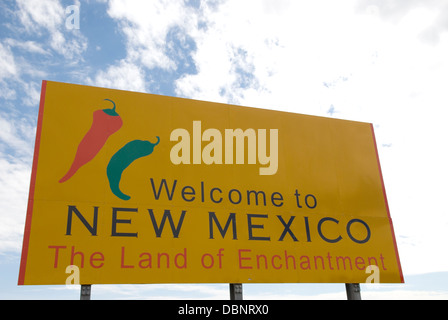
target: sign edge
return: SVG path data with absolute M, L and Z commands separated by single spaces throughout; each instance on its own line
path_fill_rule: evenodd
M 37 126 L 36 131 L 36 137 L 34 151 L 32 170 L 31 174 L 30 187 L 24 232 L 21 258 L 19 276 L 18 281 L 18 285 L 24 285 L 26 268 L 27 262 L 32 218 L 34 201 L 35 181 L 36 183 L 37 168 L 39 153 L 41 138 L 41 136 L 44 108 L 46 93 L 47 81 L 43 79 L 42 84 L 41 95 L 39 109 Z
M 370 124 L 371 128 L 374 145 L 377 159 L 378 168 L 382 186 L 383 195 L 387 212 L 389 220 L 389 223 L 393 240 L 397 264 L 398 264 L 399 272 L 401 283 L 405 283 L 400 260 L 394 229 L 389 207 L 386 191 L 380 162 L 378 149 L 374 130 L 373 124 Z

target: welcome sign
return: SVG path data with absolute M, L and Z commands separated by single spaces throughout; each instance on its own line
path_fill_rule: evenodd
M 81 284 L 188 283 L 269 283 L 325 282 L 354 283 L 365 282 L 367 269 L 376 266 L 382 282 L 402 282 L 403 278 L 379 164 L 373 129 L 370 124 L 154 95 L 44 81 L 42 92 L 19 280 L 20 285 L 66 284 L 68 267 L 77 266 Z

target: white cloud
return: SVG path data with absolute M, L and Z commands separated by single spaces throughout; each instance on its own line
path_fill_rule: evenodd
M 21 248 L 24 224 L 24 219 L 26 212 L 26 206 L 27 202 L 31 168 L 28 164 L 13 160 L 3 159 L 0 154 L 0 202 L 2 206 L 0 213 L 0 219 L 2 222 L 0 225 L 0 253 L 9 252 L 13 251 L 18 253 Z
M 62 55 L 68 60 L 73 60 L 74 63 L 81 59 L 81 54 L 87 50 L 87 40 L 79 30 L 66 30 L 65 21 L 68 17 L 65 10 L 60 1 L 48 0 L 16 0 L 19 7 L 17 14 L 22 24 L 28 33 L 37 33 L 42 35 L 44 30 L 49 33 L 49 46 L 57 53 Z M 78 1 L 75 5 L 81 5 Z
M 18 72 L 14 57 L 14 56 L 9 48 L 0 43 L 0 80 L 6 78 L 8 78 L 16 76 Z
M 58 28 L 62 25 L 64 18 L 65 12 L 62 6 L 59 1 L 45 0 L 16 0 L 20 10 L 19 13 L 19 17 L 23 25 L 30 31 L 35 31 L 40 27 L 50 30 L 54 30 Z
M 42 45 L 34 41 L 21 41 L 16 39 L 8 38 L 3 42 L 13 47 L 16 47 L 31 53 L 35 53 L 45 55 L 49 55 L 49 53 L 47 50 L 43 49 Z
M 352 14 L 355 1 L 347 1 L 342 4 L 319 1 L 311 3 L 283 2 L 277 11 L 266 11 L 275 3 L 270 1 L 238 1 L 228 0 L 215 7 L 202 3 L 200 18 L 205 27 L 190 33 L 196 42 L 197 49 L 193 56 L 199 74 L 182 76 L 176 83 L 178 95 L 217 101 L 224 101 L 256 106 L 276 108 L 321 115 L 325 115 L 332 103 L 339 112 L 342 104 L 351 119 L 370 121 L 379 114 L 376 109 L 385 103 L 369 108 L 377 102 L 382 102 L 386 99 L 401 99 L 409 83 L 415 91 L 421 83 L 428 85 L 424 78 L 414 77 L 412 73 L 417 66 L 419 72 L 428 68 L 419 61 L 423 58 L 429 62 L 431 57 L 422 57 L 423 44 L 417 37 L 424 31 L 431 17 L 427 17 L 428 22 L 418 15 L 403 20 L 401 24 L 391 26 L 373 16 Z M 324 88 L 323 83 L 330 84 L 331 88 Z M 421 28 L 414 27 L 417 20 Z
M 89 84 L 104 87 L 126 90 L 144 92 L 146 91 L 145 86 L 144 72 L 136 65 L 128 62 L 124 60 L 121 60 L 118 65 L 114 65 L 109 67 L 106 71 L 100 71 L 94 79 L 87 79 Z
M 14 118 L 5 114 L 0 114 L 0 128 L 2 128 L 0 131 L 0 146 L 6 146 L 12 151 L 11 153 L 20 157 L 29 157 L 32 153 L 32 148 L 34 141 L 32 138 L 34 136 L 35 130 L 28 122 L 25 118 L 17 119 Z
M 95 286 L 94 292 L 108 299 L 132 299 L 171 300 L 180 300 L 191 299 L 191 297 L 195 297 L 195 299 L 216 300 L 223 300 L 229 298 L 228 284 L 170 284 L 166 285 L 162 284 L 152 284 L 150 285 L 109 285 Z
M 320 107 L 325 101 L 324 81 L 333 82 L 343 77 L 347 78 L 356 70 L 370 62 L 373 53 L 371 39 L 365 39 L 365 30 L 352 27 L 359 22 L 357 17 L 348 15 L 351 9 L 351 1 L 337 4 L 319 1 L 310 3 L 283 1 L 277 11 L 269 11 L 269 7 L 277 5 L 272 1 L 239 1 L 229 0 L 216 7 L 203 4 L 201 18 L 206 26 L 193 34 L 198 50 L 193 54 L 199 74 L 183 77 L 177 83 L 179 94 L 191 97 L 200 97 L 213 100 L 265 107 L 280 108 L 298 112 L 306 112 L 320 114 L 328 109 L 330 104 Z M 294 100 L 294 107 L 290 104 Z
M 22 49 L 40 53 L 43 53 L 41 47 L 37 45 L 32 41 L 22 42 L 11 39 L 6 39 L 3 45 L 0 41 L 0 97 L 10 101 L 17 99 L 17 90 L 24 90 L 25 94 L 20 97 L 25 106 L 37 106 L 40 98 L 40 85 L 32 81 L 24 81 L 22 76 L 27 75 L 43 78 L 45 73 L 36 69 L 27 61 L 22 56 L 16 57 L 9 46 L 24 48 Z
M 8 85 L 5 81 L 1 80 L 0 81 L 0 98 L 3 98 L 7 100 L 12 100 L 16 99 L 17 95 L 15 90 Z
M 173 0 L 167 1 L 146 1 L 140 0 L 136 1 L 110 0 L 108 12 L 111 17 L 120 21 L 121 28 L 127 39 L 127 52 L 129 60 L 138 62 L 150 69 L 156 67 L 164 69 L 176 69 L 176 63 L 165 53 L 166 37 L 170 29 L 177 26 L 188 28 L 192 27 L 195 23 L 195 13 L 190 9 L 178 1 Z
M 28 119 L 24 117 L 20 118 L 16 118 L 11 115 L 0 113 L 0 202 L 1 206 L 0 215 L 0 249 L 0 253 L 11 251 L 19 251 L 22 240 L 24 221 L 26 210 L 31 169 L 32 149 L 34 143 L 35 131 L 35 127 L 31 125 Z
M 15 62 L 15 58 L 10 49 L 7 45 L 3 45 L 0 41 L 0 97 L 7 100 L 11 100 L 16 98 L 16 90 L 9 85 L 9 80 L 17 76 L 18 72 L 18 68 Z
M 261 2 L 256 3 L 247 1 L 242 2 L 228 1 L 217 6 L 202 2 L 200 20 L 204 27 L 191 34 L 196 42 L 197 49 L 193 56 L 198 71 L 197 75 L 188 75 L 179 79 L 176 83 L 179 95 L 206 100 L 232 102 L 236 103 L 243 96 L 245 92 L 255 88 L 261 89 L 259 81 L 263 80 L 258 74 L 257 81 L 254 81 L 254 73 L 261 73 L 267 69 L 266 65 L 257 60 L 256 51 L 268 59 L 277 40 L 269 37 L 272 32 L 267 32 L 266 25 L 271 23 L 260 23 L 259 19 L 266 16 L 263 12 L 263 6 Z
M 413 23 L 416 25 L 422 24 L 421 20 L 425 20 L 425 17 L 430 16 L 431 18 L 428 24 L 427 22 L 425 28 L 420 34 L 420 38 L 427 43 L 435 45 L 439 43 L 441 36 L 448 31 L 448 3 L 444 0 L 406 0 L 408 1 L 398 0 L 384 1 L 380 2 L 373 0 L 358 0 L 356 8 L 357 11 L 378 16 L 385 21 L 396 24 L 400 23 L 404 19 L 412 15 L 417 15 L 420 19 L 413 19 Z
M 66 32 L 64 23 L 65 11 L 59 1 L 27 1 L 17 0 L 19 10 L 14 13 L 24 28 L 13 29 L 12 24 L 8 22 L 8 27 L 16 34 L 20 34 L 20 37 L 14 38 L 9 37 L 0 40 L 0 97 L 11 101 L 20 98 L 23 105 L 36 107 L 39 101 L 40 81 L 46 77 L 45 66 L 57 60 L 56 55 L 63 55 L 65 66 L 77 64 L 82 58 L 82 54 L 87 50 L 87 39 L 77 30 Z M 34 38 L 44 38 L 43 42 L 34 41 Z M 34 63 L 37 54 L 39 64 Z M 38 83 L 32 80 L 38 78 Z M 18 92 L 24 93 L 19 96 Z M 28 40 L 33 36 L 33 40 Z
M 26 93 L 26 95 L 22 97 L 22 101 L 25 106 L 34 107 L 38 107 L 40 99 L 40 84 L 38 84 L 34 82 L 29 81 L 27 82 L 23 82 L 23 89 Z
M 82 54 L 86 51 L 87 47 L 87 42 L 83 36 L 80 33 L 73 31 L 74 37 L 69 40 L 66 39 L 62 32 L 56 30 L 51 34 L 50 45 L 53 50 L 62 55 L 69 60 L 73 60 L 71 64 L 75 64 L 81 59 L 82 61 Z
M 105 70 L 98 71 L 94 78 L 87 79 L 89 84 L 127 90 L 147 92 L 152 82 L 145 83 L 148 70 L 156 68 L 174 72 L 177 68 L 176 61 L 170 57 L 168 52 L 173 46 L 167 42 L 168 33 L 175 28 L 187 29 L 196 23 L 196 15 L 191 9 L 178 1 L 139 1 L 111 0 L 108 4 L 108 13 L 110 17 L 118 21 L 121 32 L 126 36 L 126 58 L 116 62 Z

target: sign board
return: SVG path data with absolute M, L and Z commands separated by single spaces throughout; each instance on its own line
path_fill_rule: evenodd
M 42 92 L 19 279 L 19 284 L 34 285 L 65 284 L 72 268 L 78 267 L 80 284 L 195 283 L 358 283 L 367 280 L 366 267 L 376 265 L 382 282 L 395 283 L 403 279 L 371 124 L 177 98 L 44 81 Z

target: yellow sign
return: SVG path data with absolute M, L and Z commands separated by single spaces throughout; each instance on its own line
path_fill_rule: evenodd
M 362 123 L 154 95 L 43 81 L 43 85 L 19 280 L 19 284 L 65 284 L 70 278 L 70 270 L 79 270 L 79 282 L 83 284 L 180 283 L 275 283 L 320 282 L 356 283 L 365 282 L 371 270 L 379 271 L 380 282 L 402 282 L 403 278 L 380 169 L 372 124 Z

